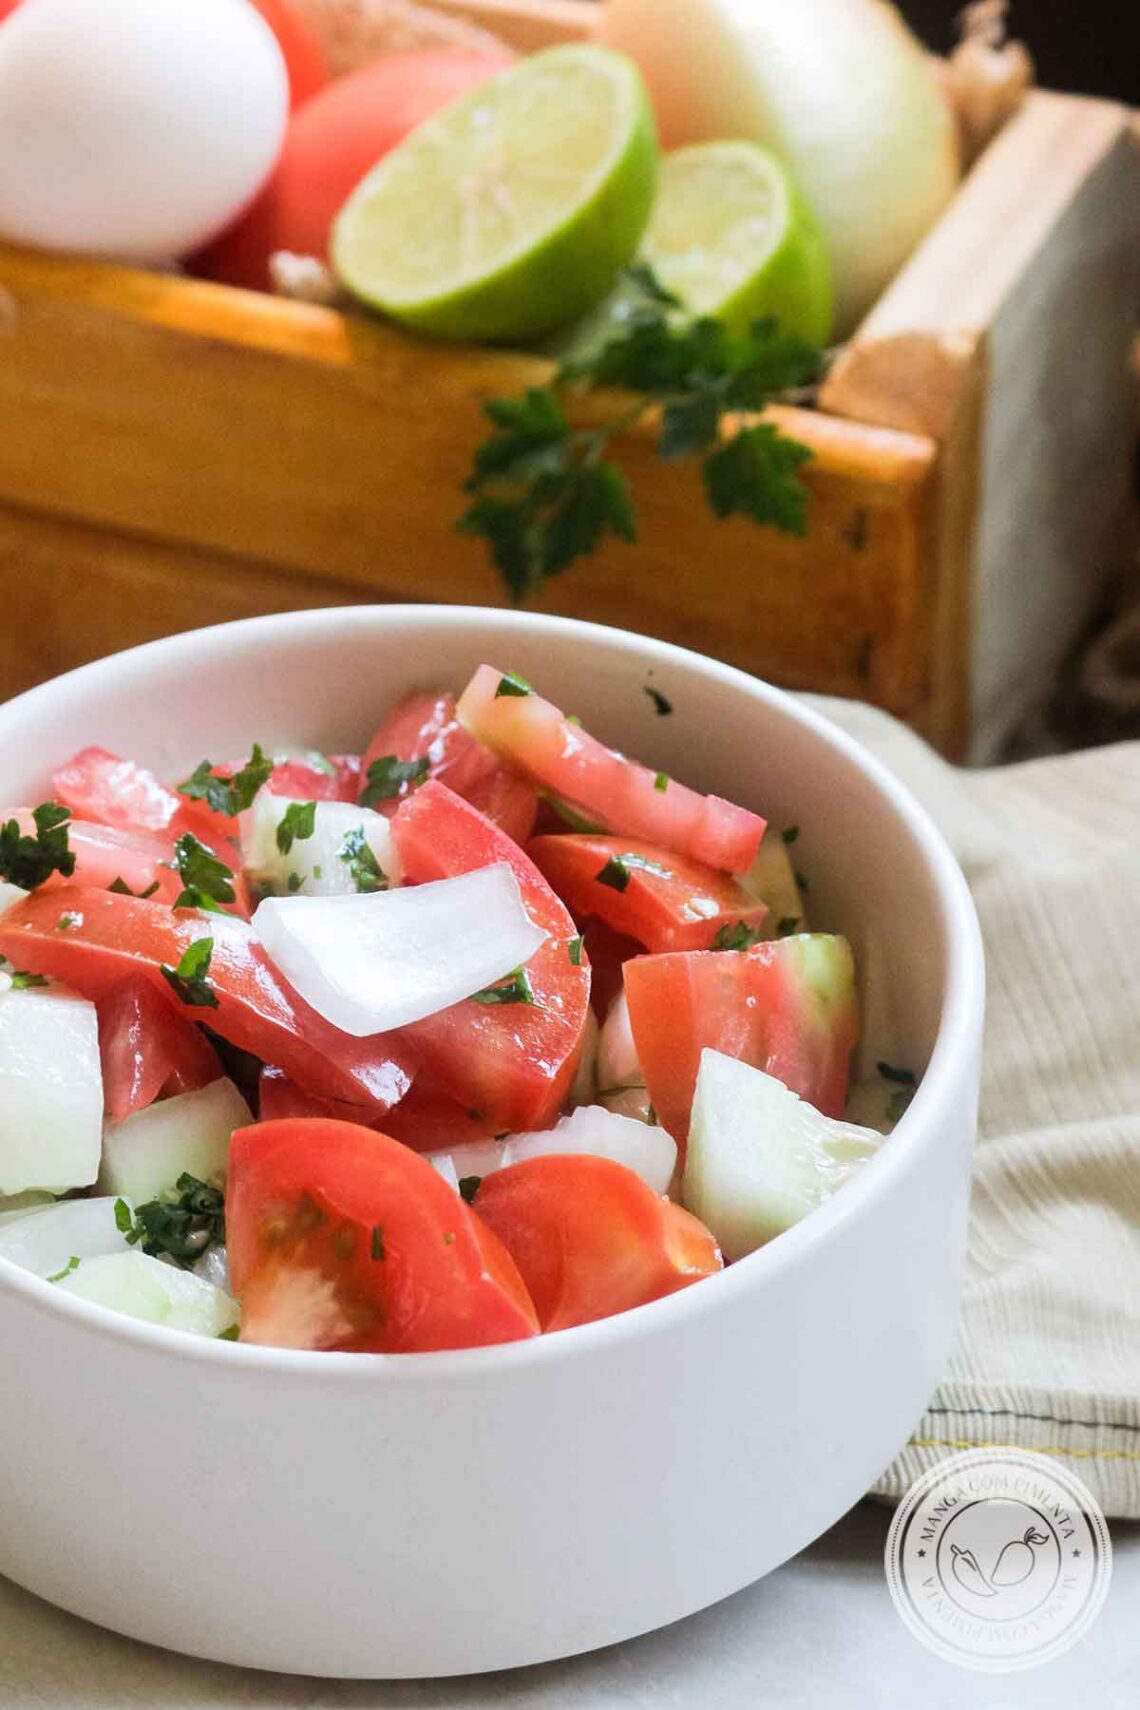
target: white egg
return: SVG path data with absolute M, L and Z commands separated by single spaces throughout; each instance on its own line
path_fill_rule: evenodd
M 278 159 L 288 112 L 288 82 L 283 57 L 273 33 L 247 0 L 25 0 L 0 31 L 0 236 L 33 246 L 156 262 L 189 253 L 224 228 L 256 193 Z

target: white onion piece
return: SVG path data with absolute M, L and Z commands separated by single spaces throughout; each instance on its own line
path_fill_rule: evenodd
M 0 1193 L 13 1194 L 30 1188 L 59 1192 L 93 1184 L 98 1174 L 102 1132 L 103 1092 L 95 1005 L 60 989 L 12 989 L 0 995 Z
M 42 1277 L 51 1277 L 67 1267 L 73 1256 L 83 1260 L 126 1250 L 125 1234 L 118 1226 L 115 1201 L 112 1197 L 70 1200 L 46 1207 L 12 1221 L 0 1229 L 0 1256 Z
M 13 1196 L 0 1196 L 0 1227 L 21 1218 L 42 1210 L 56 1203 L 54 1196 L 48 1193 L 35 1190 L 30 1190 Z
M 598 1085 L 606 1094 L 620 1089 L 645 1087 L 645 1078 L 638 1057 L 633 1037 L 625 991 L 620 991 L 611 1003 L 599 1040 L 597 1071 Z
M 457 1178 L 480 1177 L 528 1159 L 550 1155 L 586 1155 L 608 1158 L 632 1170 L 658 1194 L 666 1193 L 676 1166 L 676 1144 L 665 1130 L 612 1112 L 599 1105 L 579 1107 L 549 1130 L 513 1135 L 503 1141 L 472 1142 L 454 1148 L 447 1154 L 431 1154 L 429 1159 L 438 1169 L 442 1160 L 449 1158 Z
M 230 1140 L 233 1131 L 251 1122 L 253 1117 L 242 1095 L 230 1080 L 222 1078 L 201 1089 L 156 1102 L 116 1124 L 107 1124 L 104 1131 L 103 1158 L 97 1185 L 100 1193 L 123 1195 L 143 1204 L 174 1188 L 180 1175 L 186 1172 L 203 1182 L 219 1184 L 225 1176 Z
M 390 887 L 399 884 L 401 875 L 388 819 L 370 809 L 339 802 L 317 802 L 314 810 L 314 831 L 309 838 L 295 838 L 290 849 L 282 853 L 277 844 L 277 831 L 289 808 L 301 804 L 300 799 L 273 795 L 263 789 L 239 821 L 244 869 L 256 883 L 280 895 L 336 896 L 357 894 L 358 889 L 351 864 L 353 851 L 344 841 L 355 833 L 362 833 Z
M 127 1252 L 84 1260 L 57 1284 L 62 1290 L 128 1317 L 213 1338 L 236 1327 L 240 1317 L 238 1305 L 230 1296 L 198 1275 L 162 1262 L 139 1251 Z
M 192 1268 L 195 1274 L 224 1292 L 231 1293 L 227 1248 L 223 1246 L 211 1246 L 194 1264 Z
M 632 56 L 646 76 L 666 145 L 720 138 L 748 139 L 768 146 L 781 157 L 822 225 L 832 263 L 840 334 L 850 331 L 940 215 L 954 192 L 959 175 L 957 126 L 932 61 L 893 7 L 876 0 L 656 0 L 607 0 L 602 39 Z
M 7 909 L 16 903 L 27 898 L 29 893 L 18 886 L 5 882 L 0 882 L 0 914 L 4 913 Z
M 428 1160 L 439 1174 L 458 1195 L 459 1192 L 459 1177 L 451 1154 L 442 1153 L 429 1156 Z
M 548 936 L 528 917 L 513 873 L 504 861 L 457 877 L 369 895 L 325 898 L 301 897 L 267 899 L 257 908 L 252 925 L 273 962 L 300 994 L 325 1019 L 351 1036 L 362 1037 L 403 1026 L 450 1007 L 500 980 L 529 961 Z

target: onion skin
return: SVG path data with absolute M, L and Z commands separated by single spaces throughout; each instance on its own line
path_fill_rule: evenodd
M 651 90 L 664 145 L 742 136 L 771 148 L 781 157 L 822 225 L 832 265 L 840 337 L 851 332 L 953 197 L 960 175 L 957 125 L 934 64 L 893 7 L 879 0 L 659 0 L 609 0 L 602 38 L 637 61 Z

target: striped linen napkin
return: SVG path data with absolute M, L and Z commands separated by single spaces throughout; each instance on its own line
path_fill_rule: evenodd
M 930 1466 L 957 1449 L 1012 1444 L 1054 1456 L 1078 1470 L 1111 1517 L 1140 1518 L 1140 742 L 976 772 L 956 770 L 890 717 L 856 703 L 815 699 L 818 709 L 871 749 L 925 804 L 957 853 L 975 897 L 985 939 L 988 973 L 987 1029 L 964 1293 L 958 1339 L 943 1380 L 907 1446 L 875 1487 L 875 1494 L 895 1500 Z

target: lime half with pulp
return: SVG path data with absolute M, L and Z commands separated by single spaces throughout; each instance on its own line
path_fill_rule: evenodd
M 500 341 L 532 339 L 583 314 L 608 290 L 617 274 L 636 252 L 648 222 L 656 186 L 659 149 L 645 85 L 631 60 L 598 46 L 566 46 L 526 57 L 424 123 L 378 164 L 356 189 L 333 225 L 332 260 L 342 283 L 356 296 L 408 326 L 451 339 Z
M 641 252 L 661 282 L 691 313 L 719 318 L 741 334 L 757 319 L 775 317 L 783 330 L 815 343 L 826 343 L 832 331 L 833 307 L 829 262 L 816 221 L 777 158 L 756 144 L 728 141 L 694 145 L 671 152 L 662 162 L 658 194 Z

